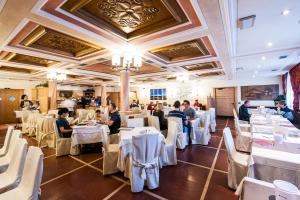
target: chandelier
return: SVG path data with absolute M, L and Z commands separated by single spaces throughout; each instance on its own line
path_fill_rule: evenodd
M 189 79 L 189 74 L 185 73 L 181 73 L 183 74 L 179 74 L 176 76 L 176 80 L 179 82 L 182 82 L 183 83 L 188 81 Z
M 115 70 L 119 70 L 119 71 L 123 70 L 128 71 L 138 71 L 142 66 L 142 58 L 138 52 L 131 46 L 128 45 L 124 48 L 123 48 L 122 52 L 117 52 L 113 53 L 112 58 L 112 68 Z
M 52 70 L 48 72 L 47 75 L 47 79 L 52 81 L 56 80 L 59 81 L 63 81 L 67 79 L 67 75 L 63 73 L 59 73 L 55 71 Z

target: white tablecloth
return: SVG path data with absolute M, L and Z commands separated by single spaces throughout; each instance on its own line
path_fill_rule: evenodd
M 73 127 L 73 130 L 71 138 L 71 147 L 70 154 L 73 155 L 77 155 L 80 153 L 78 147 L 79 144 L 88 144 L 97 143 L 102 141 L 101 132 L 103 130 L 104 130 L 109 133 L 109 129 L 107 125 L 97 125 L 95 126 L 77 126 Z
M 141 134 L 145 133 L 145 131 L 148 131 L 150 133 L 155 133 L 159 134 L 159 143 L 163 144 L 162 145 L 162 150 L 164 147 L 165 139 L 163 135 L 156 129 L 153 127 L 138 127 L 128 131 L 120 131 L 119 154 L 118 158 L 118 162 L 117 166 L 121 171 L 125 171 L 126 159 L 129 157 L 132 150 L 132 137 Z

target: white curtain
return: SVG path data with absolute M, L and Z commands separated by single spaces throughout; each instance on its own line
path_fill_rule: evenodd
M 286 91 L 287 89 L 286 96 L 286 103 L 289 108 L 293 108 L 293 102 L 294 96 L 291 84 L 290 76 L 289 72 L 287 78 L 287 82 Z

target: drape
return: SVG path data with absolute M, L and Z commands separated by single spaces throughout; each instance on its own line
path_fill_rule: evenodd
M 288 72 L 282 75 L 282 81 L 283 95 L 286 96 L 287 92 L 287 80 Z
M 300 63 L 297 64 L 297 65 L 290 70 L 290 78 L 292 87 L 294 94 L 293 108 L 295 112 L 298 112 L 299 110 L 299 102 L 300 86 Z

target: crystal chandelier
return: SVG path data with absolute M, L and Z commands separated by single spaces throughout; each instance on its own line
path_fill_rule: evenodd
M 142 67 L 142 58 L 138 52 L 131 46 L 127 45 L 123 50 L 122 52 L 117 52 L 113 53 L 112 58 L 112 67 L 114 70 L 137 71 Z
M 66 74 L 62 73 L 59 73 L 53 70 L 52 70 L 48 72 L 47 75 L 47 79 L 50 80 L 54 81 L 55 80 L 59 81 L 63 81 L 67 79 L 67 78 Z

